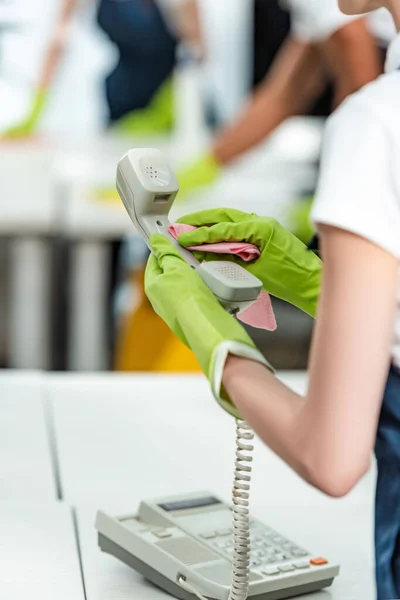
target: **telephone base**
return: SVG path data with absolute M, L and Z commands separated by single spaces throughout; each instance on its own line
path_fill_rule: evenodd
M 126 550 L 103 535 L 98 533 L 98 542 L 100 549 L 104 552 L 113 556 L 138 572 L 146 579 L 172 596 L 180 600 L 196 600 L 195 596 L 191 594 L 167 578 Z M 319 591 L 324 588 L 331 586 L 334 578 L 296 586 L 282 590 L 274 591 L 251 596 L 253 600 L 282 600 L 309 593 Z

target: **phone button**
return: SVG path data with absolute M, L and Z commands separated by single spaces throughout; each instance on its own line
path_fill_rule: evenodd
M 278 575 L 280 574 L 280 570 L 278 568 L 274 567 L 270 567 L 263 569 L 263 573 L 268 576 Z
M 169 532 L 165 530 L 160 530 L 152 532 L 158 537 L 161 538 L 165 538 L 172 537 L 172 534 Z
M 299 562 L 294 562 L 293 565 L 296 569 L 306 569 L 310 567 L 310 565 L 308 561 L 297 561 Z
M 328 562 L 325 558 L 321 557 L 317 557 L 310 560 L 310 564 L 316 566 L 320 566 L 328 564 Z
M 308 552 L 302 549 L 296 547 L 291 549 L 291 552 L 294 557 L 300 557 L 307 556 Z
M 280 571 L 285 573 L 286 572 L 290 572 L 295 570 L 295 567 L 290 564 L 285 564 L 287 565 L 282 565 L 278 567 Z

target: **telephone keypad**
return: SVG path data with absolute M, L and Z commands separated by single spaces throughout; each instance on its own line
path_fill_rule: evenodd
M 268 527 L 260 527 L 253 522 L 250 526 L 251 558 L 250 567 L 259 571 L 268 576 L 274 576 L 298 570 L 303 570 L 310 567 L 309 561 L 301 559 L 309 555 L 307 551 L 299 547 L 291 541 Z M 234 552 L 234 544 L 232 534 L 232 529 L 218 529 L 220 530 L 206 532 L 200 536 L 209 541 L 212 546 L 225 555 L 228 560 L 232 560 Z

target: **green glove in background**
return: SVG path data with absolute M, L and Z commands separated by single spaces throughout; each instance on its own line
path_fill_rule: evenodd
M 111 129 L 116 132 L 128 135 L 159 135 L 171 131 L 174 125 L 175 119 L 175 101 L 174 88 L 172 79 L 168 79 L 162 84 L 146 107 L 142 109 L 132 111 L 120 119 L 113 125 Z
M 177 250 L 166 237 L 160 234 L 154 234 L 150 239 L 153 252 L 148 261 L 145 274 L 145 291 L 155 311 L 179 338 L 185 344 L 194 352 L 203 371 L 209 380 L 215 397 L 222 407 L 233 416 L 240 418 L 236 408 L 221 389 L 222 374 L 227 356 L 231 354 L 255 360 L 272 369 L 252 341 L 242 326 L 222 308 L 218 301 L 197 273 L 186 263 Z
M 314 196 L 310 195 L 297 200 L 289 210 L 289 225 L 290 229 L 295 236 L 305 243 L 309 242 L 315 234 L 315 230 L 311 222 L 310 217 L 312 207 L 314 200 Z
M 44 108 L 47 97 L 45 90 L 40 90 L 36 95 L 30 112 L 26 118 L 19 124 L 4 132 L 3 136 L 7 138 L 27 137 L 32 134 L 36 127 Z
M 177 201 L 190 193 L 212 184 L 220 176 L 222 169 L 220 164 L 211 153 L 207 153 L 177 173 L 177 178 L 180 188 L 180 192 L 177 197 Z
M 232 209 L 221 208 L 197 212 L 180 218 L 178 222 L 200 227 L 195 231 L 182 234 L 177 239 L 182 246 L 191 246 L 224 241 L 245 241 L 255 245 L 261 250 L 261 256 L 254 262 L 244 262 L 237 258 L 227 257 L 227 259 L 234 260 L 262 281 L 264 289 L 271 294 L 296 306 L 315 318 L 320 289 L 322 265 L 321 260 L 290 232 L 273 218 L 261 217 Z M 196 253 L 198 260 L 221 260 L 221 255 L 214 255 L 210 253 Z

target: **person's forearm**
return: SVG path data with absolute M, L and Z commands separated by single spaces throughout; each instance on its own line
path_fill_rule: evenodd
M 350 452 L 350 447 L 345 440 L 338 440 L 338 429 L 333 424 L 334 420 L 329 410 L 316 408 L 323 406 L 323 398 L 301 397 L 282 383 L 267 369 L 259 363 L 249 360 L 232 356 L 228 358 L 223 375 L 223 386 L 242 416 L 265 443 L 273 451 L 307 482 L 319 490 L 333 497 L 344 496 L 369 467 L 369 462 L 355 472 L 351 465 L 351 457 L 347 457 L 347 463 L 343 462 L 344 458 L 339 459 L 335 450 L 338 442 Z M 345 450 L 341 450 L 339 455 L 345 455 Z
M 332 36 L 319 46 L 323 58 L 327 69 L 335 85 L 335 106 L 339 104 L 349 95 L 375 79 L 382 73 L 382 61 L 378 47 L 366 24 L 365 19 L 361 19 L 350 23 L 336 32 Z
M 213 143 L 212 152 L 218 162 L 224 165 L 228 164 L 240 155 L 262 141 L 269 135 L 286 119 L 302 112 L 309 107 L 318 95 L 324 84 L 323 74 L 319 66 L 320 59 L 317 50 L 309 45 L 289 40 L 280 51 L 266 79 L 260 86 L 238 120 L 219 133 Z
M 267 369 L 261 364 L 247 359 L 229 356 L 226 363 L 223 376 L 223 386 L 243 417 L 266 444 L 304 479 L 309 480 L 309 474 L 299 451 L 299 443 L 298 416 L 305 402 L 304 398 L 298 395 L 281 383 L 272 372 Z
M 58 21 L 54 30 L 44 64 L 40 79 L 40 89 L 46 89 L 50 86 L 61 59 L 65 44 L 68 27 L 72 15 L 78 4 L 78 0 L 64 0 Z

